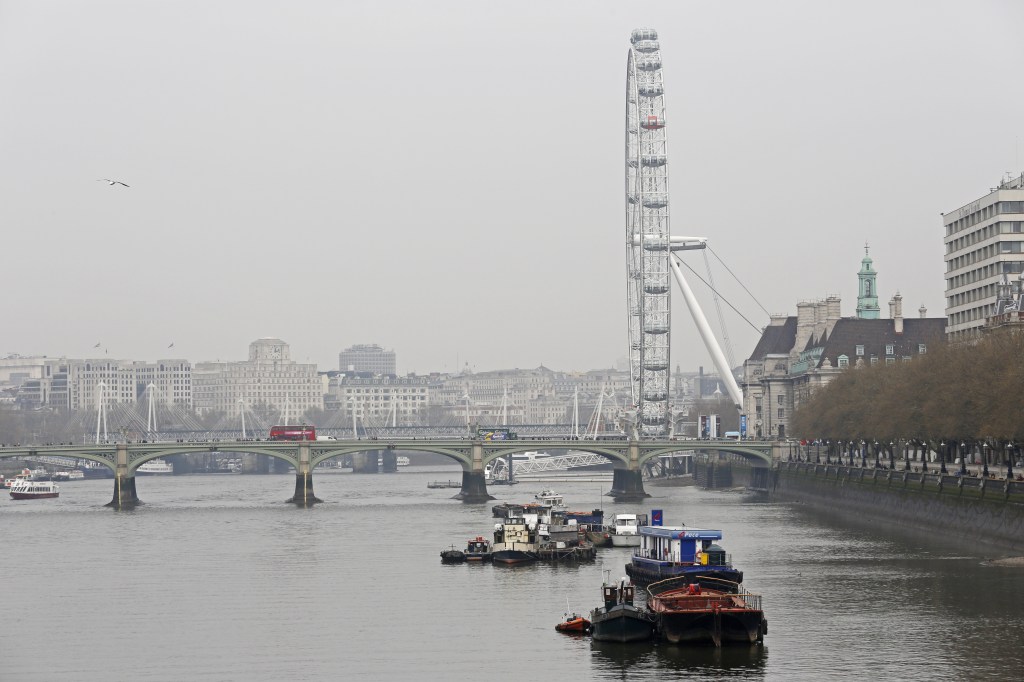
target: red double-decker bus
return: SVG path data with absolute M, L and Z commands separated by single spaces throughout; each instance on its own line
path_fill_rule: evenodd
M 269 440 L 287 440 L 291 441 L 304 440 L 316 441 L 315 427 L 306 425 L 280 425 L 271 427 L 269 436 Z

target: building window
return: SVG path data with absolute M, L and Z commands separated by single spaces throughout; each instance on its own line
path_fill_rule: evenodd
M 878 357 L 874 355 L 870 357 L 870 364 L 875 366 L 878 362 Z
M 785 398 L 784 394 L 779 394 L 777 397 L 777 401 L 779 405 L 784 405 L 785 403 Z
M 928 351 L 927 350 L 926 344 L 921 343 L 918 347 L 918 353 L 920 354 L 924 354 Z
M 887 344 L 886 347 L 886 355 L 890 356 L 894 354 L 894 345 L 892 344 Z
M 849 360 L 848 356 L 844 355 L 839 355 L 837 361 L 837 366 L 840 368 L 849 368 Z
M 785 418 L 785 408 L 780 407 L 779 409 L 778 407 L 778 419 L 781 420 Z
M 865 351 L 864 349 L 864 345 L 857 345 L 855 349 L 855 352 L 857 356 L 864 356 Z
M 890 365 L 895 364 L 895 360 L 897 360 L 893 357 L 887 357 L 885 360 L 885 364 Z

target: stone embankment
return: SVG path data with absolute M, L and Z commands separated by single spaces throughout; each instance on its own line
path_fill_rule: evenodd
M 773 498 L 791 500 L 833 511 L 852 513 L 863 519 L 944 534 L 947 538 L 992 545 L 1010 553 L 1024 554 L 1024 482 L 955 475 L 781 461 L 772 472 L 768 491 Z

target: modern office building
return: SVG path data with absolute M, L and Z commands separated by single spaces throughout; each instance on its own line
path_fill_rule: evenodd
M 349 371 L 354 372 L 368 372 L 375 375 L 395 375 L 397 371 L 396 354 L 393 350 L 385 350 L 377 344 L 356 344 L 346 349 L 339 354 L 339 369 L 343 372 Z
M 1024 174 L 1004 180 L 982 197 L 943 215 L 946 271 L 946 333 L 950 341 L 970 340 L 980 333 L 988 318 L 995 313 L 1001 285 L 1007 280 L 1017 279 L 1024 271 Z
M 295 421 L 310 408 L 323 409 L 323 393 L 322 382 L 315 364 L 298 363 L 290 358 L 290 346 L 278 338 L 262 338 L 250 343 L 249 360 L 232 362 L 202 362 L 196 364 L 193 374 L 193 393 L 195 409 L 201 412 L 214 410 L 230 414 L 237 413 L 243 405 L 247 408 L 259 405 L 268 405 L 281 412 L 281 419 Z

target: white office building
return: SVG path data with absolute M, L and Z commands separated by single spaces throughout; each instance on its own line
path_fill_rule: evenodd
M 290 346 L 279 338 L 260 338 L 250 344 L 249 360 L 230 362 L 202 362 L 196 364 L 193 374 L 193 397 L 196 411 L 217 411 L 235 415 L 243 406 L 248 409 L 258 405 L 268 405 L 279 411 L 283 420 L 296 421 L 310 408 L 323 409 L 323 395 L 322 382 L 315 364 L 298 363 L 290 358 Z
M 1024 174 L 1003 181 L 984 196 L 942 216 L 945 229 L 946 295 L 946 331 L 949 341 L 972 339 L 985 326 L 987 318 L 995 313 L 1000 284 L 1007 278 L 1012 281 L 1024 274 Z

